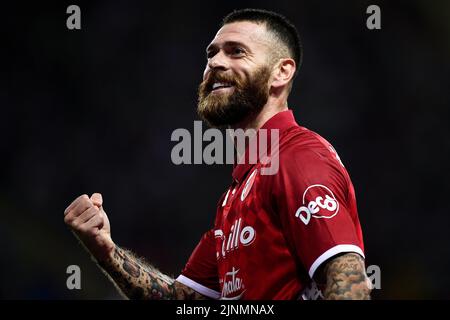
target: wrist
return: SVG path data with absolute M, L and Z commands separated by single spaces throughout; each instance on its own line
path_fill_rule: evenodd
M 97 261 L 101 264 L 103 264 L 108 263 L 108 262 L 113 260 L 114 253 L 116 248 L 116 244 L 110 238 L 104 241 L 106 242 L 101 246 L 97 252 L 93 253 L 93 255 Z

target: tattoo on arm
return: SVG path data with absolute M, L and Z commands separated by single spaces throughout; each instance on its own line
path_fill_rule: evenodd
M 116 246 L 113 253 L 110 258 L 105 261 L 98 263 L 99 265 L 121 293 L 127 298 L 132 299 L 155 300 L 188 300 L 207 299 L 207 298 L 188 287 L 165 275 L 142 259 L 138 258 L 131 252 Z
M 365 300 L 369 300 L 371 288 L 370 282 L 366 274 L 364 260 L 360 255 L 352 253 L 348 253 L 332 259 L 325 265 L 326 287 L 324 293 L 325 300 L 342 300 L 346 299 Z

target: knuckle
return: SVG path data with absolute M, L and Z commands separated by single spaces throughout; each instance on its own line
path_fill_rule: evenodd
M 71 225 L 73 221 L 73 217 L 71 215 L 67 215 L 64 217 L 64 221 L 67 225 Z
M 80 225 L 78 221 L 79 220 L 73 219 L 70 224 L 70 225 L 73 229 L 78 230 L 80 229 Z
M 88 233 L 88 229 L 87 226 L 82 224 L 83 225 L 79 225 L 77 230 L 81 233 L 83 234 L 87 234 Z
M 88 195 L 86 194 L 84 194 L 79 197 L 79 201 L 82 203 L 86 203 L 90 202 L 90 199 Z
M 91 203 L 90 199 L 82 198 L 80 203 L 84 206 L 90 207 Z
M 77 205 L 81 203 L 85 200 L 87 195 L 85 194 L 79 196 L 73 201 L 73 205 Z

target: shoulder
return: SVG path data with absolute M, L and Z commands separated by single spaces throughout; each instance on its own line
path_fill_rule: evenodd
M 351 183 L 349 176 L 339 157 L 333 147 L 328 141 L 318 134 L 310 130 L 303 127 L 294 127 L 287 132 L 280 138 L 279 163 L 279 168 L 277 174 L 267 179 L 271 181 L 271 186 L 275 191 L 284 190 L 287 188 L 298 188 L 303 190 L 312 185 L 324 185 L 335 190 L 340 190 L 343 196 L 347 194 Z
M 280 140 L 280 163 L 285 164 L 287 169 L 291 166 L 300 167 L 306 166 L 307 167 L 328 165 L 337 169 L 340 167 L 344 167 L 338 155 L 331 143 L 317 133 L 302 126 L 296 126 L 287 131 Z

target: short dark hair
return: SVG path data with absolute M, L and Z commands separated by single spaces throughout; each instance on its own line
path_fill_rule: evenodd
M 301 66 L 303 55 L 301 41 L 297 29 L 287 18 L 280 14 L 274 12 L 261 9 L 239 9 L 241 10 L 236 10 L 225 16 L 222 22 L 222 26 L 229 23 L 245 21 L 260 23 L 264 23 L 268 31 L 272 32 L 287 48 L 289 51 L 296 64 L 296 71 L 295 76 L 296 76 Z

